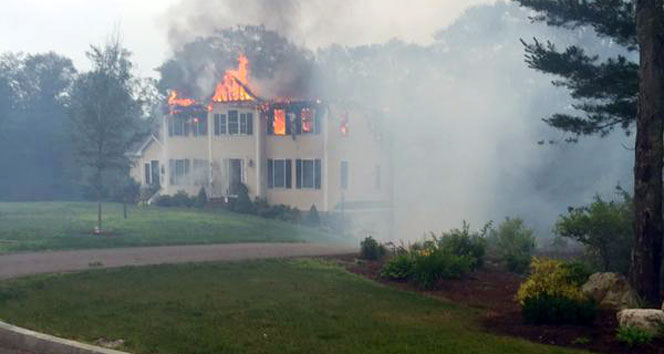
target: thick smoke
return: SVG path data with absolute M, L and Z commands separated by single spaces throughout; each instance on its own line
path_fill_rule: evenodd
M 428 231 L 438 231 L 457 226 L 465 219 L 477 227 L 489 220 L 499 221 L 506 216 L 521 216 L 543 236 L 548 235 L 555 218 L 570 206 L 586 204 L 595 192 L 611 197 L 617 183 L 629 190 L 631 186 L 632 151 L 626 148 L 634 144 L 619 131 L 607 138 L 584 138 L 577 144 L 567 145 L 560 133 L 539 120 L 556 112 L 572 110 L 567 92 L 549 84 L 552 79 L 529 69 L 523 61 L 523 48 L 519 40 L 533 38 L 552 39 L 561 45 L 579 43 L 602 55 L 613 55 L 620 49 L 597 40 L 591 31 L 565 32 L 530 23 L 527 12 L 510 3 L 480 6 L 466 12 L 452 24 L 440 30 L 426 44 L 412 44 L 398 39 L 358 46 L 354 40 L 343 41 L 348 27 L 353 29 L 355 38 L 367 38 L 364 29 L 368 31 L 381 26 L 385 13 L 362 14 L 364 20 L 355 26 L 346 24 L 343 14 L 355 7 L 345 0 L 333 2 L 311 1 L 241 1 L 194 1 L 199 6 L 183 5 L 174 8 L 181 16 L 170 25 L 171 42 L 177 52 L 196 35 L 208 35 L 222 27 L 239 23 L 263 24 L 300 44 L 310 43 L 306 33 L 313 35 L 315 43 L 322 43 L 319 26 L 338 36 L 340 43 L 319 48 L 314 54 L 305 50 L 300 54 L 305 63 L 314 63 L 317 70 L 302 75 L 322 98 L 356 101 L 381 113 L 393 141 L 397 238 L 417 237 Z M 290 66 L 289 76 L 296 75 L 303 62 Z M 332 11 L 330 3 L 348 5 Z M 321 5 L 320 14 L 313 10 L 312 4 Z M 554 139 L 558 144 L 537 144 Z M 254 53 L 257 60 L 268 51 Z

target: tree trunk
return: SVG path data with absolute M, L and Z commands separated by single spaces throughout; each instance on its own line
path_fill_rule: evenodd
M 664 74 L 664 12 L 662 0 L 637 0 L 637 23 L 640 49 L 639 96 L 635 158 L 634 204 L 635 210 L 634 235 L 634 246 L 630 274 L 631 282 L 641 297 L 651 305 L 659 307 L 660 295 L 660 277 L 662 249 L 662 170 L 663 164 Z

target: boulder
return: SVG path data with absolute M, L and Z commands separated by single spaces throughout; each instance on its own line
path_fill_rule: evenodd
M 614 309 L 618 309 L 639 308 L 639 299 L 637 294 L 624 276 L 616 273 L 595 273 L 589 277 L 588 281 L 582 286 L 582 292 L 596 301 L 599 306 L 603 308 Z
M 654 335 L 658 334 L 664 324 L 664 311 L 657 309 L 627 309 L 616 313 L 620 328 L 629 327 L 634 327 L 648 332 Z

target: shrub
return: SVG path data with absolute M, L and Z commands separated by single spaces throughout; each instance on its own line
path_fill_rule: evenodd
M 195 200 L 195 206 L 198 208 L 202 208 L 206 206 L 208 202 L 207 194 L 204 188 L 202 187 L 201 187 L 197 196 Z
M 424 289 L 429 290 L 436 288 L 440 280 L 445 278 L 450 279 L 459 278 L 469 271 L 470 271 L 475 260 L 469 256 L 457 255 L 452 253 L 448 250 L 440 248 L 430 248 L 415 253 L 413 261 L 412 274 L 412 280 L 420 287 Z
M 472 270 L 482 266 L 484 262 L 484 258 L 486 251 L 486 239 L 484 235 L 490 224 L 484 227 L 482 233 L 475 233 L 471 234 L 469 224 L 464 222 L 461 229 L 453 229 L 448 232 L 444 232 L 438 240 L 439 247 L 454 255 L 466 257 L 470 261 Z
M 590 205 L 576 208 L 569 208 L 567 214 L 560 216 L 553 231 L 559 236 L 572 239 L 584 245 L 587 256 L 602 267 L 603 271 L 620 272 L 624 274 L 628 272 L 633 241 L 632 233 L 633 213 L 633 203 L 630 195 L 618 187 L 618 191 L 623 200 L 615 201 L 605 201 L 599 196 L 595 196 L 593 201 Z
M 618 341 L 625 343 L 631 347 L 639 345 L 651 343 L 653 341 L 655 336 L 651 333 L 642 329 L 636 327 L 630 326 L 622 327 L 618 329 L 617 337 Z
M 178 191 L 175 195 L 171 196 L 167 195 L 163 195 L 158 197 L 155 202 L 156 206 L 167 207 L 189 207 L 193 206 L 195 201 L 191 198 L 183 191 Z
M 389 279 L 394 280 L 404 281 L 409 279 L 413 273 L 414 263 L 413 257 L 407 253 L 399 253 L 394 256 L 387 261 L 382 268 L 380 273 L 381 277 Z
M 314 226 L 319 226 L 321 222 L 319 214 L 315 205 L 312 205 L 306 217 L 305 222 L 307 225 Z
M 519 273 L 523 273 L 527 270 L 531 260 L 532 255 L 535 249 L 535 238 L 531 229 L 526 228 L 522 219 L 518 218 L 508 218 L 500 225 L 497 230 L 492 230 L 490 236 L 494 243 L 493 248 L 508 271 Z
M 558 260 L 542 259 L 534 258 L 531 265 L 532 272 L 530 276 L 521 286 L 517 294 L 517 299 L 522 307 L 522 314 L 527 322 L 539 324 L 547 323 L 552 324 L 588 324 L 593 322 L 597 312 L 596 304 L 581 292 L 581 282 L 584 276 L 577 265 L 568 265 Z
M 253 214 L 255 210 L 254 205 L 249 198 L 249 194 L 248 187 L 242 183 L 238 183 L 233 186 L 232 191 L 238 196 L 234 199 L 232 199 L 229 206 L 232 211 L 245 214 Z
M 372 236 L 367 236 L 365 240 L 361 242 L 361 247 L 360 258 L 367 260 L 376 260 L 381 258 L 385 255 L 386 251 L 385 247 L 376 241 Z

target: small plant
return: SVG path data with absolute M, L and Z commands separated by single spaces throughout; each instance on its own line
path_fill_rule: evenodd
M 312 205 L 307 215 L 306 216 L 305 222 L 307 225 L 314 226 L 319 226 L 321 222 L 319 214 L 315 205 Z
M 203 208 L 207 205 L 208 201 L 207 193 L 203 187 L 201 187 L 195 201 L 195 206 L 198 208 Z
M 413 258 L 410 254 L 406 253 L 399 253 L 394 256 L 387 261 L 381 270 L 381 277 L 388 279 L 402 281 L 408 280 L 411 276 L 413 272 L 414 262 Z
M 367 236 L 361 243 L 360 259 L 371 260 L 377 260 L 382 258 L 386 253 L 386 248 L 382 245 L 371 236 Z
M 495 251 L 508 271 L 518 273 L 523 273 L 527 270 L 531 260 L 532 255 L 535 249 L 535 238 L 533 235 L 533 231 L 525 227 L 523 220 L 518 218 L 508 218 L 500 225 L 497 230 L 492 230 L 490 238 L 493 242 L 493 247 Z
M 589 324 L 593 322 L 597 312 L 596 303 L 581 292 L 581 285 L 584 279 L 584 275 L 578 265 L 572 265 L 556 260 L 533 258 L 531 266 L 531 275 L 521 286 L 517 294 L 517 299 L 522 308 L 522 314 L 527 322 L 538 324 Z
M 625 327 L 618 328 L 617 337 L 618 341 L 622 342 L 626 344 L 631 347 L 651 343 L 654 339 L 655 335 L 645 330 L 636 327 L 630 326 Z
M 430 290 L 435 289 L 441 279 L 458 279 L 471 270 L 474 261 L 471 257 L 467 256 L 453 254 L 448 250 L 440 248 L 428 248 L 416 253 L 414 257 L 412 279 L 417 285 L 426 290 Z
M 576 345 L 586 345 L 590 343 L 591 342 L 590 338 L 586 337 L 576 337 L 571 343 L 571 344 Z
M 439 246 L 452 254 L 469 258 L 471 261 L 472 270 L 482 266 L 484 262 L 484 258 L 486 251 L 486 239 L 484 233 L 489 229 L 490 224 L 484 227 L 482 233 L 471 233 L 469 224 L 464 222 L 461 229 L 453 229 L 448 232 L 444 232 L 438 240 Z

